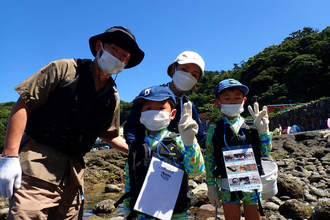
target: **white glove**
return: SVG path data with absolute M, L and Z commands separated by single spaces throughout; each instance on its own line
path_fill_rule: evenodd
M 220 199 L 220 194 L 219 189 L 217 185 L 210 185 L 209 184 L 208 189 L 207 195 L 209 200 L 211 204 L 214 204 L 219 203 Z
M 254 120 L 254 125 L 255 125 L 257 129 L 259 134 L 268 134 L 269 132 L 269 121 L 268 117 L 267 108 L 265 105 L 260 113 L 259 110 L 259 105 L 256 101 L 254 104 L 254 111 L 253 111 L 251 106 L 248 106 L 248 109 Z
M 13 189 L 16 188 L 16 189 L 21 187 L 21 183 L 22 171 L 19 159 L 18 157 L 2 157 L 0 163 L 0 196 L 4 197 L 4 198 L 8 197 L 9 199 L 13 194 Z
M 178 127 L 179 132 L 183 142 L 185 146 L 190 146 L 198 142 L 195 136 L 197 134 L 198 130 L 198 126 L 197 122 L 193 119 L 192 118 L 192 106 L 191 102 L 186 102 L 188 103 L 184 103 L 182 111 L 182 117 L 180 120 Z

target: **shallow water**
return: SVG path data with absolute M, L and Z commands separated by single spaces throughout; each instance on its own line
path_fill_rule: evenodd
M 85 199 L 86 197 L 84 209 L 83 219 L 87 219 L 89 217 L 94 215 L 92 210 L 98 202 L 108 199 L 112 199 L 116 201 L 116 200 L 120 198 L 121 195 L 117 193 L 105 193 L 104 191 L 106 183 L 102 183 L 101 184 L 97 184 L 93 185 L 93 189 L 85 192 Z
M 83 216 L 83 220 L 84 220 L 94 215 L 92 211 L 92 209 L 84 209 Z
M 89 217 L 94 215 L 92 210 L 97 203 L 108 198 L 105 198 L 105 195 L 104 190 L 105 184 L 98 184 L 94 185 L 92 190 L 90 191 L 86 191 L 85 194 L 85 199 L 86 197 L 84 208 L 83 219 L 87 219 Z

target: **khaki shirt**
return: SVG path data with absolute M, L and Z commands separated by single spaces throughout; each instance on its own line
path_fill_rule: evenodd
M 77 172 L 79 177 L 81 177 L 81 163 L 70 159 L 64 154 L 49 146 L 38 143 L 29 137 L 25 136 L 22 140 L 20 150 L 20 158 L 22 166 L 22 170 L 24 174 L 42 179 L 48 182 L 56 184 L 60 183 L 66 169 L 68 163 L 71 168 L 75 167 L 74 172 Z M 17 86 L 15 89 L 18 92 L 30 111 L 32 111 L 46 103 L 50 93 L 55 90 L 56 87 L 70 82 L 75 78 L 77 67 L 77 63 L 75 59 L 62 59 L 51 62 Z M 119 136 L 120 116 L 120 102 L 119 95 L 116 89 L 115 91 L 116 104 L 111 124 L 108 129 L 103 131 L 99 136 L 109 139 L 112 139 Z M 91 64 L 91 72 L 93 68 Z

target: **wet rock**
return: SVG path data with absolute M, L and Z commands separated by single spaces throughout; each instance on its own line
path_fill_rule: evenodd
M 287 201 L 280 206 L 279 209 L 280 214 L 287 218 L 295 219 L 300 220 L 307 219 L 311 217 L 313 208 L 307 204 L 294 199 Z
M 277 211 L 279 209 L 279 205 L 272 202 L 266 202 L 263 206 L 264 209 L 272 210 L 273 211 Z
M 192 190 L 190 196 L 192 205 L 196 206 L 197 205 L 206 204 L 208 202 L 207 191 L 207 185 L 204 183 L 199 185 L 194 189 Z
M 0 220 L 6 220 L 8 218 L 8 214 L 9 208 L 0 208 Z
M 310 187 L 310 190 L 311 194 L 321 197 L 329 197 L 330 195 L 330 193 L 328 191 L 316 188 L 317 187 Z
M 268 200 L 278 205 L 280 205 L 284 203 L 285 202 L 281 201 L 282 200 L 277 197 L 275 196 L 270 199 Z
M 7 208 L 9 204 L 8 201 L 9 200 L 1 197 L 0 198 L 0 209 L 5 208 Z
M 123 189 L 118 186 L 114 184 L 109 184 L 105 186 L 105 193 L 118 193 L 122 191 L 122 190 Z
M 319 182 L 323 177 L 317 173 L 318 174 L 314 174 L 308 177 L 308 178 L 311 183 L 314 182 Z
M 0 220 L 6 220 L 8 217 L 8 213 L 9 209 L 8 208 L 9 204 L 8 203 L 8 199 L 3 199 L 5 198 L 0 197 Z
M 192 178 L 193 182 L 194 181 L 198 184 L 199 184 L 203 183 L 206 177 L 206 172 L 205 171 L 200 175 Z
M 270 220 L 287 220 L 287 219 L 279 214 L 273 214 L 267 218 L 265 219 Z
M 189 178 L 188 184 L 190 188 L 195 189 L 198 185 L 194 180 L 190 179 Z
M 93 213 L 97 214 L 104 213 L 110 213 L 114 211 L 115 210 L 114 203 L 116 202 L 110 199 L 106 200 L 104 200 L 96 204 L 93 210 Z
M 311 172 L 305 169 L 304 166 L 297 166 L 295 169 L 300 172 L 301 172 L 304 177 L 309 177 L 311 174 Z
M 290 140 L 291 141 L 287 140 L 289 141 L 285 141 L 283 144 L 283 149 L 284 149 L 289 153 L 291 154 L 292 153 L 296 150 L 296 144 L 295 142 Z
M 327 154 L 323 156 L 320 160 L 323 162 L 321 163 L 326 162 L 330 162 L 330 153 L 327 153 Z
M 205 205 L 200 206 L 197 211 L 196 214 L 197 219 L 204 219 L 213 218 L 214 220 L 215 214 L 215 207 L 213 205 L 209 204 L 205 204 Z M 218 208 L 218 213 L 216 214 L 221 215 L 219 214 L 223 215 L 223 210 Z
M 302 183 L 299 179 L 292 176 L 293 175 L 279 174 L 278 181 L 278 195 L 281 196 L 288 196 L 291 198 L 296 198 L 294 199 L 303 198 L 304 196 L 304 183 Z
M 312 216 L 312 220 L 321 220 L 330 219 L 330 199 L 320 199 L 317 205 L 313 211 Z
M 317 202 L 318 201 L 316 196 L 309 194 L 305 194 L 305 200 L 309 202 Z

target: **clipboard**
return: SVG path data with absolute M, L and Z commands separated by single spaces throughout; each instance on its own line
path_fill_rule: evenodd
M 152 157 L 146 176 L 136 202 L 134 206 L 134 210 L 141 212 L 159 219 L 166 220 L 170 220 L 173 214 L 173 212 L 179 192 L 184 173 L 183 170 L 159 159 L 155 157 Z

